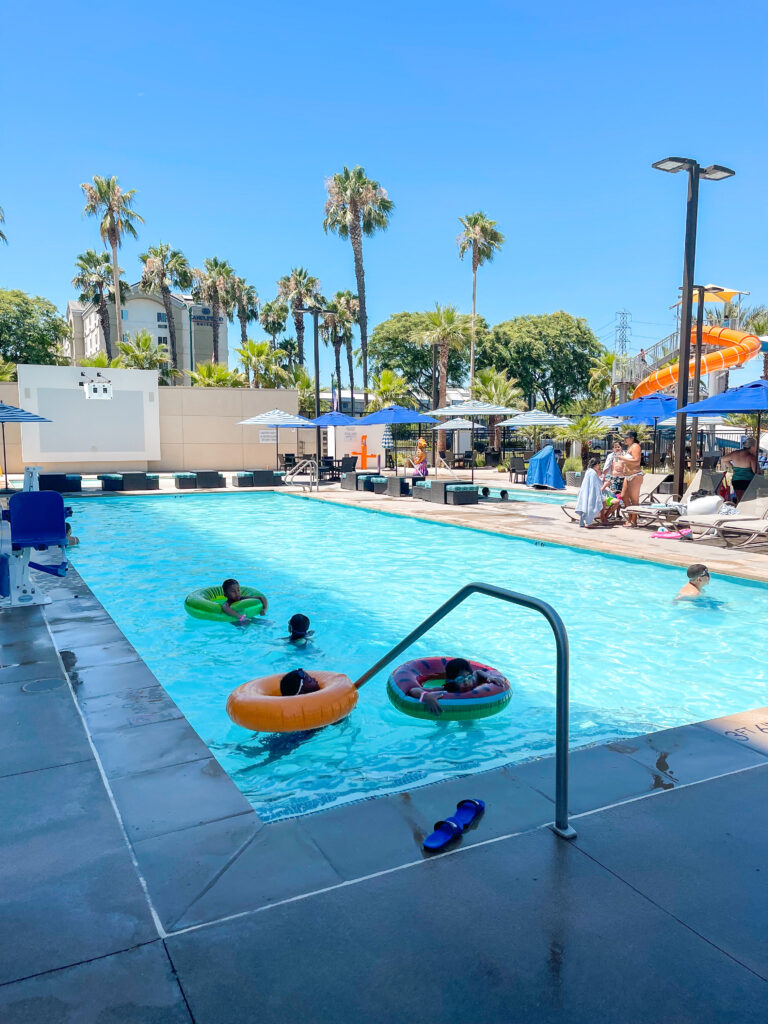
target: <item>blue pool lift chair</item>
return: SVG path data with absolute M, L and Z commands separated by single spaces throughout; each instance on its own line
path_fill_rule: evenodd
M 51 602 L 34 584 L 30 569 L 60 577 L 65 576 L 67 567 L 66 552 L 66 515 L 62 495 L 52 491 L 28 491 L 15 493 L 10 499 L 8 509 L 4 510 L 0 533 L 0 607 L 15 607 L 46 604 Z M 59 560 L 47 565 L 31 560 L 32 551 L 46 551 L 59 549 Z

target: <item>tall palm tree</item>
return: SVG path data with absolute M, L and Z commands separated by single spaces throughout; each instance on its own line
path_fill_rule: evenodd
M 277 337 L 284 331 L 288 316 L 288 307 L 286 303 L 276 299 L 264 303 L 259 314 L 259 321 L 266 332 L 271 337 L 273 350 L 277 348 Z
M 156 342 L 149 330 L 143 329 L 127 336 L 127 340 L 118 342 L 117 346 L 120 353 L 120 365 L 125 368 L 153 370 L 159 370 L 159 384 L 166 386 L 170 385 L 172 376 L 175 371 L 169 366 L 169 350 L 167 345 Z
M 287 370 L 292 371 L 297 364 L 298 358 L 298 346 L 295 338 L 291 337 L 285 337 L 281 343 L 280 350 L 282 353 L 282 364 Z
M 342 172 L 335 174 L 325 182 L 328 196 L 325 207 L 324 229 L 334 231 L 342 238 L 349 238 L 352 245 L 359 306 L 359 319 L 363 373 L 364 403 L 368 404 L 367 317 L 365 278 L 362 244 L 362 236 L 371 236 L 378 230 L 386 230 L 395 205 L 378 182 L 367 177 L 363 167 L 357 165 L 351 170 L 345 166 Z
M 255 287 L 247 283 L 243 278 L 233 275 L 231 281 L 232 294 L 235 314 L 240 323 L 241 333 L 241 347 L 245 347 L 248 342 L 248 323 L 258 320 L 259 310 L 259 302 L 258 293 Z
M 503 235 L 496 227 L 496 221 L 492 221 L 483 212 L 479 211 L 459 219 L 464 230 L 457 238 L 460 258 L 463 260 L 465 254 L 471 250 L 473 283 L 472 296 L 472 322 L 470 352 L 470 387 L 474 381 L 475 369 L 476 308 L 477 272 L 479 266 L 492 261 L 496 252 L 500 250 L 505 240 Z
M 98 253 L 91 248 L 77 256 L 76 264 L 77 272 L 72 281 L 72 286 L 80 292 L 79 298 L 81 302 L 94 302 L 97 307 L 100 322 L 105 341 L 106 356 L 108 360 L 112 360 L 111 329 L 107 297 L 113 288 L 113 272 L 109 255 L 105 252 Z M 122 270 L 118 266 L 118 274 L 122 274 Z
M 615 352 L 606 351 L 596 358 L 592 358 L 592 367 L 589 374 L 589 389 L 593 395 L 603 395 L 607 391 L 609 395 L 609 405 L 613 406 L 616 402 L 615 388 L 613 384 L 613 369 L 617 356 Z
M 227 261 L 220 260 L 216 257 L 204 259 L 204 269 L 196 268 L 192 270 L 193 282 L 192 294 L 196 301 L 210 306 L 212 313 L 213 341 L 212 362 L 217 364 L 219 360 L 219 320 L 222 314 L 229 319 L 233 306 L 231 284 L 233 269 Z
M 111 359 L 108 358 L 106 352 L 102 350 L 89 357 L 84 357 L 76 364 L 79 366 L 97 368 L 119 368 L 123 367 L 123 363 L 122 356 L 119 355 Z
M 1 229 L 0 231 L 0 239 L 3 243 L 7 244 L 7 237 Z M 5 219 L 4 212 L 2 207 L 0 207 L 0 224 L 4 223 Z
M 243 368 L 247 385 L 253 388 L 272 388 L 286 386 L 289 380 L 289 372 L 280 364 L 284 354 L 282 350 L 273 348 L 268 341 L 255 341 L 251 339 L 247 339 L 245 344 L 236 350 Z
M 85 215 L 101 217 L 99 228 L 102 241 L 111 247 L 112 257 L 113 283 L 116 311 L 118 338 L 122 338 L 122 307 L 119 282 L 120 274 L 117 256 L 117 252 L 125 235 L 137 238 L 136 223 L 144 223 L 143 218 L 132 208 L 136 190 L 122 190 L 115 175 L 109 178 L 95 175 L 92 182 L 80 184 L 87 201 L 83 211 Z
M 341 348 L 348 343 L 351 349 L 353 325 L 358 322 L 359 310 L 359 302 L 356 296 L 349 290 L 336 292 L 332 300 L 326 304 L 327 309 L 323 314 L 321 332 L 324 342 L 332 345 L 334 353 L 337 385 L 341 393 Z M 354 412 L 354 381 L 352 373 L 350 377 L 351 399 L 352 403 L 350 407 Z
M 600 418 L 589 415 L 583 415 L 567 426 L 557 428 L 554 432 L 554 439 L 572 442 L 579 442 L 581 446 L 582 469 L 586 471 L 589 455 L 589 446 L 594 440 L 604 437 L 606 433 L 606 429 Z
M 171 293 L 171 288 L 187 291 L 192 286 L 192 273 L 188 260 L 180 250 L 172 249 L 169 244 L 161 243 L 156 246 L 152 246 L 138 257 L 144 264 L 140 286 L 144 292 L 160 291 L 166 317 L 170 341 L 170 357 L 173 370 L 178 369 L 178 358 L 176 332 Z
M 521 409 L 523 404 L 523 397 L 521 389 L 517 385 L 517 381 L 502 371 L 496 371 L 493 367 L 488 367 L 477 372 L 471 393 L 474 399 L 494 405 L 509 408 Z M 500 416 L 489 416 L 489 429 L 491 444 L 494 448 L 499 448 L 499 426 Z
M 443 407 L 446 402 L 448 363 L 449 350 L 465 348 L 468 340 L 464 318 L 458 315 L 456 307 L 452 305 L 441 306 L 436 303 L 435 310 L 425 314 L 429 325 L 426 331 L 416 336 L 415 340 L 425 345 L 437 347 L 438 360 L 438 406 Z M 445 432 L 439 430 L 438 449 L 442 451 L 446 447 Z
M 246 387 L 245 376 L 235 371 L 231 371 L 226 367 L 212 361 L 197 364 L 196 371 L 185 371 L 193 386 L 212 387 Z
M 306 417 L 314 417 L 314 380 L 309 375 L 304 367 L 295 365 L 289 372 L 288 388 L 296 390 L 298 395 L 299 414 Z
M 368 406 L 368 411 L 373 412 L 395 404 L 408 408 L 414 408 L 415 402 L 410 387 L 405 379 L 390 369 L 383 369 L 379 375 L 372 375 L 373 394 Z
M 298 345 L 298 362 L 300 366 L 304 366 L 304 314 L 296 311 L 300 308 L 308 308 L 321 305 L 324 301 L 320 293 L 320 280 L 310 275 L 304 267 L 294 267 L 291 272 L 278 280 L 278 297 L 287 301 L 290 305 L 295 326 Z

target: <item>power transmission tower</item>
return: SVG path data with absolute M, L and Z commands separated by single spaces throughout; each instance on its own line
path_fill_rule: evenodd
M 623 309 L 616 313 L 617 322 L 615 330 L 615 350 L 618 355 L 623 357 L 628 354 L 629 338 L 631 334 L 631 326 L 628 325 L 631 318 L 631 313 Z
M 632 370 L 632 361 L 628 355 L 630 330 L 629 322 L 631 315 L 627 310 L 616 311 L 615 344 L 616 359 L 614 363 L 613 376 L 613 384 L 618 387 L 620 403 L 626 401 L 629 389 L 633 381 Z

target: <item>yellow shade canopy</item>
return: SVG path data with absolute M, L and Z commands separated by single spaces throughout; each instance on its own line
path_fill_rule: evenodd
M 720 302 L 722 303 L 729 302 L 739 295 L 749 295 L 750 292 L 736 289 L 722 288 L 713 284 L 709 284 L 705 286 L 704 297 L 704 302 Z M 692 302 L 698 303 L 699 292 L 697 288 L 692 289 Z M 680 305 L 682 300 L 680 300 L 674 305 Z

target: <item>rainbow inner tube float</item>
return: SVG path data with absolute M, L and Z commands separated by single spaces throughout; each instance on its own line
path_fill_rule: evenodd
M 394 670 L 387 681 L 387 693 L 390 701 L 397 710 L 413 717 L 435 721 L 436 717 L 417 698 L 408 696 L 409 691 L 416 685 L 426 688 L 441 689 L 445 679 L 445 666 L 450 659 L 445 657 L 429 657 L 406 662 Z M 488 691 L 482 697 L 471 691 L 453 693 L 441 699 L 442 714 L 438 717 L 440 721 L 450 721 L 478 719 L 495 715 L 504 709 L 511 699 L 512 693 L 509 682 L 504 678 L 503 684 L 489 684 Z M 494 668 L 471 660 L 470 665 L 473 671 L 479 669 L 499 674 Z
M 232 622 L 237 621 L 221 609 L 226 600 L 221 586 L 213 586 L 196 590 L 187 595 L 184 603 L 185 609 L 190 616 L 198 619 L 219 622 Z M 241 586 L 242 598 L 230 607 L 240 615 L 244 615 L 249 619 L 265 615 L 267 608 L 267 597 L 255 588 Z
M 312 673 L 320 688 L 316 692 L 291 696 L 281 696 L 280 683 L 284 672 L 252 680 L 236 688 L 229 696 L 226 707 L 229 717 L 237 724 L 252 731 L 282 733 L 311 730 L 335 723 L 348 715 L 357 704 L 358 692 L 351 680 L 343 674 L 325 671 Z

